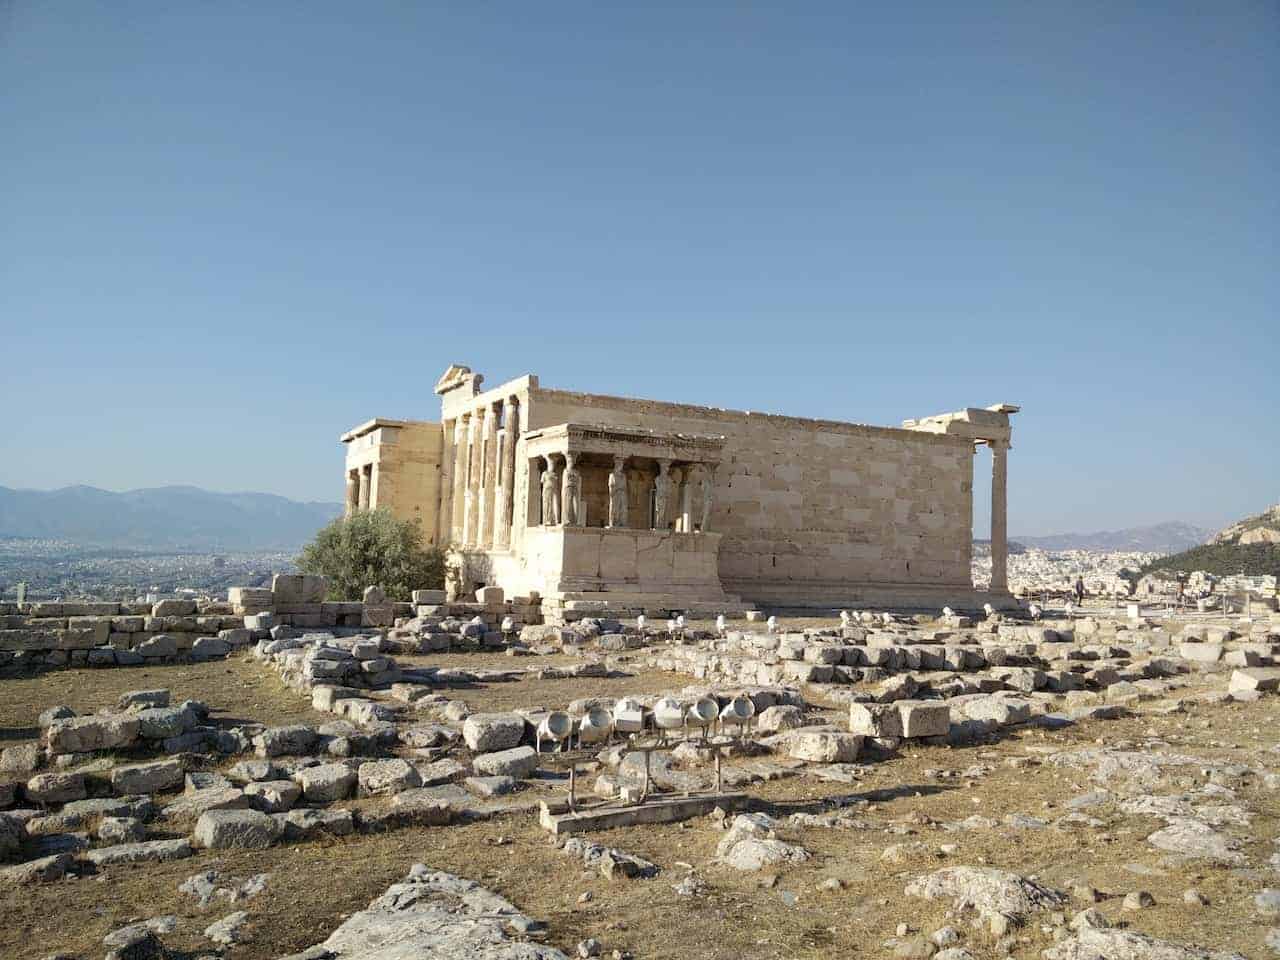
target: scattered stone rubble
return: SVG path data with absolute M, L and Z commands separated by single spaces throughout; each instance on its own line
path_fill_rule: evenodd
M 260 849 L 334 835 L 446 824 L 528 803 L 556 762 L 536 736 L 552 709 L 568 714 L 575 734 L 594 709 L 653 730 L 658 709 L 685 712 L 704 699 L 723 712 L 739 701 L 749 706 L 738 724 L 722 723 L 645 758 L 619 737 L 597 743 L 590 791 L 612 799 L 646 782 L 656 791 L 678 794 L 709 789 L 717 757 L 728 788 L 789 775 L 856 781 L 863 766 L 914 743 L 965 745 L 1015 728 L 1053 728 L 1139 708 L 1176 712 L 1186 698 L 1254 700 L 1280 690 L 1280 622 L 1262 621 L 1248 631 L 1192 624 L 1173 634 L 1142 623 L 1088 619 L 1027 625 L 995 615 L 977 622 L 951 615 L 942 627 L 887 615 L 849 616 L 841 628 L 792 633 L 655 629 L 592 617 L 564 625 L 503 624 L 511 607 L 489 590 L 482 615 L 435 602 L 416 603 L 386 624 L 325 629 L 282 624 L 249 632 L 253 655 L 333 720 L 316 724 L 223 724 L 198 700 L 172 704 L 167 689 L 129 691 L 113 709 L 82 717 L 63 705 L 44 711 L 40 742 L 5 746 L 0 765 L 0 886 L 46 882 L 125 864 L 186 858 L 201 849 Z M 1108 810 L 1161 822 L 1144 839 L 1170 857 L 1230 868 L 1246 866 L 1250 815 L 1236 791 L 1276 774 L 1154 748 L 1094 746 L 1045 752 L 1036 762 L 1076 772 L 1097 788 L 1068 801 L 1058 820 L 1017 814 L 1001 823 L 978 815 L 938 827 L 945 830 L 1039 830 L 1086 822 Z M 416 870 L 307 956 L 371 958 L 432 946 L 461 957 L 482 942 L 490 957 L 558 957 L 562 954 L 526 940 L 538 926 L 468 880 Z M 629 662 L 696 676 L 702 683 L 663 695 L 595 697 L 501 713 L 474 713 L 450 690 L 468 677 L 511 680 L 548 673 L 541 667 L 488 672 L 403 667 L 396 656 L 466 649 L 572 653 L 579 663 L 552 676 L 621 676 Z M 1036 915 L 1063 911 L 1067 895 L 1029 878 L 986 866 L 951 865 L 909 881 L 907 896 L 950 901 L 955 916 L 970 915 L 999 937 Z M 775 819 L 757 810 L 732 817 L 716 847 L 715 865 L 737 871 L 778 870 L 813 856 L 786 836 L 795 828 L 870 829 L 868 820 L 839 809 Z M 1081 960 L 1086 957 L 1214 958 L 1222 956 L 1106 928 L 1084 917 L 1045 954 L 1046 960 Z M 652 878 L 659 865 L 593 841 L 570 837 L 563 851 L 607 877 Z M 202 908 L 252 898 L 264 878 L 234 881 L 206 871 L 182 884 Z M 301 577 L 296 603 L 281 604 L 277 593 L 236 595 L 241 608 L 299 618 L 318 588 Z M 901 955 L 967 956 L 956 937 L 939 931 L 932 940 L 907 932 L 894 942 Z M 208 939 L 226 947 L 252 935 L 252 916 L 239 910 L 208 925 Z M 907 838 L 883 850 L 882 863 L 907 863 L 928 845 Z M 442 903 L 453 898 L 470 921 L 447 920 Z M 147 927 L 126 935 L 146 944 L 160 934 Z M 375 590 L 361 601 L 366 611 L 386 604 Z M 986 769 L 976 764 L 960 776 L 980 780 Z M 1209 780 L 1189 787 L 1186 770 Z M 703 883 L 686 878 L 691 896 Z M 1132 910 L 1148 905 L 1135 893 Z
M 400 646 L 401 652 L 425 652 L 435 648 L 424 635 L 453 633 L 450 621 L 465 620 L 464 635 L 477 635 L 491 645 L 502 646 L 501 624 L 509 622 L 512 630 L 541 621 L 537 598 L 503 599 L 501 591 L 490 587 L 482 601 L 445 604 L 443 591 L 415 590 L 413 603 L 388 602 L 380 589 L 371 586 L 360 601 L 325 601 L 328 583 L 322 576 L 276 574 L 270 588 L 235 587 L 228 591 L 227 601 L 168 599 L 153 603 L 65 602 L 0 603 L 0 676 L 68 666 L 126 666 L 219 659 L 262 640 L 281 640 L 309 630 L 340 637 L 392 634 L 400 638 L 415 636 L 414 644 Z M 392 629 L 398 620 L 407 625 L 401 630 Z

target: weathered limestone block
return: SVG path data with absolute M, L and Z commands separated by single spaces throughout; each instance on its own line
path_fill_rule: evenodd
M 200 661 L 207 661 L 226 658 L 232 650 L 231 645 L 225 640 L 216 636 L 197 637 L 191 646 L 190 654 L 193 660 Z
M 478 755 L 473 759 L 472 766 L 475 772 L 483 776 L 509 776 L 516 779 L 523 779 L 531 775 L 537 767 L 539 757 L 532 746 L 519 746 L 511 749 Z
M 50 725 L 45 735 L 50 753 L 54 755 L 74 753 L 83 753 L 128 747 L 138 740 L 140 733 L 140 723 L 136 716 L 125 714 L 109 715 L 105 714 L 59 720 Z
M 944 701 L 927 701 L 901 700 L 896 703 L 902 720 L 903 737 L 912 738 L 946 736 L 950 726 L 950 706 Z
M 292 755 L 302 755 L 310 753 L 315 747 L 317 734 L 313 728 L 302 724 L 268 728 L 253 739 L 257 755 L 263 758 Z
M 380 628 L 393 626 L 395 620 L 394 606 L 390 603 L 376 604 L 366 604 L 362 607 L 360 625 L 361 627 Z
M 167 707 L 170 702 L 170 692 L 166 689 L 146 689 L 140 690 L 128 691 L 120 695 L 117 701 L 117 707 L 122 710 L 136 708 Z
M 339 713 L 339 702 L 346 699 L 353 699 L 362 697 L 362 692 L 354 688 L 324 684 L 312 687 L 312 703 L 313 709 L 324 712 Z
M 1280 668 L 1264 668 L 1255 667 L 1234 670 L 1229 681 L 1229 688 L 1231 692 L 1273 691 L 1280 690 Z
M 0 869 L 0 888 L 22 886 L 38 882 L 52 882 L 63 878 L 75 862 L 71 854 L 61 853 L 30 861 L 6 868 Z
M 271 846 L 280 836 L 283 831 L 281 824 L 267 814 L 252 810 L 213 810 L 202 814 L 197 822 L 193 836 L 195 843 L 208 849 L 264 849 Z
M 196 614 L 196 602 L 192 600 L 169 599 L 155 602 L 150 613 L 154 617 L 187 616 Z
M 141 842 L 145 839 L 146 829 L 142 821 L 134 817 L 104 816 L 99 822 L 97 833 L 98 839 L 107 844 L 114 845 Z
M 1204 663 L 1215 663 L 1222 658 L 1223 648 L 1221 644 L 1207 643 L 1182 643 L 1179 647 L 1179 653 L 1184 659 Z
M 141 642 L 134 648 L 134 652 L 146 659 L 159 659 L 176 657 L 179 651 L 179 643 L 177 637 L 171 634 L 161 633 Z
M 792 705 L 775 705 L 767 708 L 760 713 L 757 718 L 757 728 L 762 733 L 774 733 L 803 726 L 804 720 L 804 714 L 802 708 Z
M 322 576 L 302 574 L 293 575 L 277 574 L 273 577 L 271 591 L 274 604 L 279 605 L 286 604 L 320 603 L 325 597 L 328 587 L 327 579 Z
M 137 711 L 136 715 L 140 734 L 144 739 L 161 740 L 179 736 L 196 725 L 196 718 L 189 710 L 179 706 L 167 706 L 165 707 L 153 707 Z
M 803 635 L 786 635 L 778 640 L 777 653 L 784 660 L 795 661 L 804 660 L 807 643 Z
M 164 862 L 188 858 L 193 855 L 192 843 L 186 838 L 179 838 L 125 843 L 85 851 L 84 858 L 98 867 L 128 863 L 151 862 Z
M 51 772 L 37 775 L 27 781 L 25 791 L 28 801 L 39 804 L 61 803 L 83 799 L 87 796 L 85 778 L 82 773 L 68 772 Z
M 900 738 L 904 736 L 901 716 L 895 704 L 875 703 L 855 703 L 850 704 L 850 721 L 849 728 L 851 733 L 878 739 L 891 738 Z
M 831 665 L 805 661 L 788 660 L 783 663 L 783 678 L 802 683 L 828 683 L 834 678 L 834 669 Z
M 107 617 L 71 617 L 68 622 L 68 633 L 79 631 L 89 635 L 92 641 L 91 646 L 99 646 L 107 643 L 111 627 L 111 619 Z
M 250 806 L 257 810 L 271 814 L 285 812 L 291 809 L 301 795 L 301 787 L 291 780 L 279 780 L 251 781 L 245 784 L 244 793 L 249 799 Z
M 346 799 L 353 793 L 357 784 L 357 773 L 344 763 L 332 763 L 300 769 L 293 778 L 301 787 L 304 798 L 310 802 L 325 803 Z
M 823 763 L 847 763 L 856 761 L 861 750 L 863 737 L 856 734 L 826 731 L 807 731 L 802 730 L 791 733 L 789 744 L 789 756 L 794 759 Z
M 524 717 L 514 713 L 489 713 L 485 714 L 474 714 L 466 718 L 463 729 L 463 736 L 467 745 L 474 753 L 485 753 L 509 749 L 518 745 L 523 737 L 526 723 Z
M 297 808 L 284 813 L 275 814 L 274 819 L 281 829 L 285 840 L 292 842 L 308 839 L 321 835 L 346 836 L 352 834 L 355 828 L 352 811 L 347 810 L 305 809 Z
M 960 713 L 967 719 L 978 721 L 987 721 L 1003 726 L 1024 722 L 1031 718 L 1031 705 L 1028 701 L 1009 697 L 981 696 L 966 701 L 960 709 Z
M 232 787 L 212 787 L 188 793 L 181 798 L 165 806 L 163 810 L 164 819 L 183 819 L 195 816 L 200 816 L 209 811 L 239 809 L 249 806 L 249 799 L 242 790 Z
M 153 762 L 116 767 L 111 770 L 109 777 L 114 792 L 118 795 L 123 796 L 155 793 L 176 789 L 183 785 L 184 777 L 182 762 L 177 757 Z
M 407 789 L 420 787 L 421 779 L 416 768 L 403 759 L 384 760 L 361 763 L 358 773 L 359 793 L 363 796 L 373 796 L 399 793 Z

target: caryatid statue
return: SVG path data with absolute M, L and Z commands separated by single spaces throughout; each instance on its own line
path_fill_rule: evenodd
M 581 483 L 581 475 L 576 466 L 574 454 L 566 454 L 566 463 L 563 481 L 562 508 L 564 525 L 581 525 L 584 521 L 582 514 Z
M 669 512 L 669 503 L 671 480 L 669 473 L 670 461 L 664 460 L 658 460 L 659 472 L 654 482 L 654 507 L 653 528 L 659 530 L 667 529 L 667 520 Z
M 699 530 L 704 533 L 709 531 L 709 524 L 711 516 L 716 468 L 713 464 L 702 467 L 702 489 L 701 510 Z
M 608 526 L 617 528 L 627 526 L 627 485 L 624 471 L 625 457 L 618 456 L 614 458 L 614 466 L 608 478 L 609 515 Z
M 560 524 L 559 509 L 559 499 L 558 480 L 550 457 L 544 458 L 545 466 L 541 479 L 542 505 L 542 525 L 556 525 Z

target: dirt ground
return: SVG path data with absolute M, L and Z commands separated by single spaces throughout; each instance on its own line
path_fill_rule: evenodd
M 266 960 L 320 942 L 346 917 L 365 906 L 418 862 L 478 880 L 548 925 L 546 940 L 571 954 L 586 936 L 641 959 L 889 958 L 885 942 L 903 921 L 926 934 L 951 922 L 974 957 L 1036 958 L 1052 942 L 1048 917 L 1019 929 L 1010 954 L 997 950 L 993 936 L 947 914 L 947 904 L 905 897 L 904 885 L 917 875 L 951 863 L 1007 868 L 1063 889 L 1084 881 L 1105 894 L 1097 908 L 1111 920 L 1155 936 L 1262 958 L 1267 924 L 1254 912 L 1253 893 L 1280 880 L 1262 873 L 1280 832 L 1280 794 L 1249 780 L 1235 801 L 1255 814 L 1244 851 L 1253 870 L 1175 863 L 1143 841 L 1164 823 L 1106 808 L 1097 827 L 947 831 L 938 825 L 978 814 L 998 820 L 1011 813 L 1054 820 L 1066 813 L 1065 801 L 1095 788 L 1086 771 L 1041 763 L 1048 751 L 1105 745 L 1141 750 L 1151 744 L 1168 751 L 1275 768 L 1280 697 L 1252 704 L 1195 704 L 1184 714 L 1143 713 L 1122 720 L 1090 721 L 1059 731 L 1025 730 L 993 744 L 962 748 L 919 746 L 872 765 L 853 786 L 798 776 L 749 787 L 759 809 L 778 817 L 823 809 L 839 798 L 849 814 L 868 822 L 868 829 L 779 828 L 781 838 L 804 845 L 813 858 L 766 874 L 740 873 L 712 862 L 721 831 L 707 818 L 673 826 L 621 828 L 592 838 L 657 862 L 663 871 L 654 880 L 607 880 L 556 849 L 531 813 L 508 815 L 477 823 L 308 842 L 252 852 L 204 851 L 185 861 L 105 868 L 99 875 L 0 893 L 0 957 L 101 956 L 103 935 L 138 919 L 173 913 L 179 928 L 164 941 L 192 957 L 212 952 L 201 931 L 237 908 L 250 911 L 249 940 L 224 951 L 227 960 Z M 217 716 L 273 723 L 326 720 L 256 660 L 239 657 L 202 665 L 63 672 L 0 682 L 0 740 L 8 743 L 30 738 L 39 711 L 62 702 L 82 711 L 112 704 L 123 690 L 166 686 L 176 699 L 203 698 Z M 476 710 L 562 705 L 575 697 L 679 689 L 689 678 L 653 673 L 625 679 L 515 682 L 477 685 L 453 692 Z M 216 903 L 203 911 L 177 888 L 186 877 L 209 868 L 239 878 L 268 872 L 267 892 L 240 904 Z M 409 661 L 477 669 L 529 666 L 533 659 L 457 654 Z M 1152 893 L 1156 905 L 1134 914 L 1120 909 L 1124 894 L 1141 889 Z M 703 894 L 685 898 L 672 888 L 692 871 L 706 884 Z M 1181 894 L 1192 886 L 1209 898 L 1209 907 L 1189 908 Z M 966 771 L 977 764 L 989 770 L 971 779 L 939 777 L 938 771 Z M 915 843 L 893 863 L 880 859 L 887 846 Z M 1063 910 L 1068 916 L 1090 904 L 1074 901 Z M 842 882 L 838 890 L 822 886 L 831 877 Z

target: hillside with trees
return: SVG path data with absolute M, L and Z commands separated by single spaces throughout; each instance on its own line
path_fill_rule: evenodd
M 1143 567 L 1140 574 L 1158 572 L 1172 574 L 1179 572 L 1188 573 L 1199 570 L 1221 577 L 1237 575 L 1256 576 L 1270 575 L 1280 577 L 1280 504 L 1258 515 L 1246 518 L 1226 528 L 1215 536 L 1211 542 L 1184 551 L 1159 558 Z

